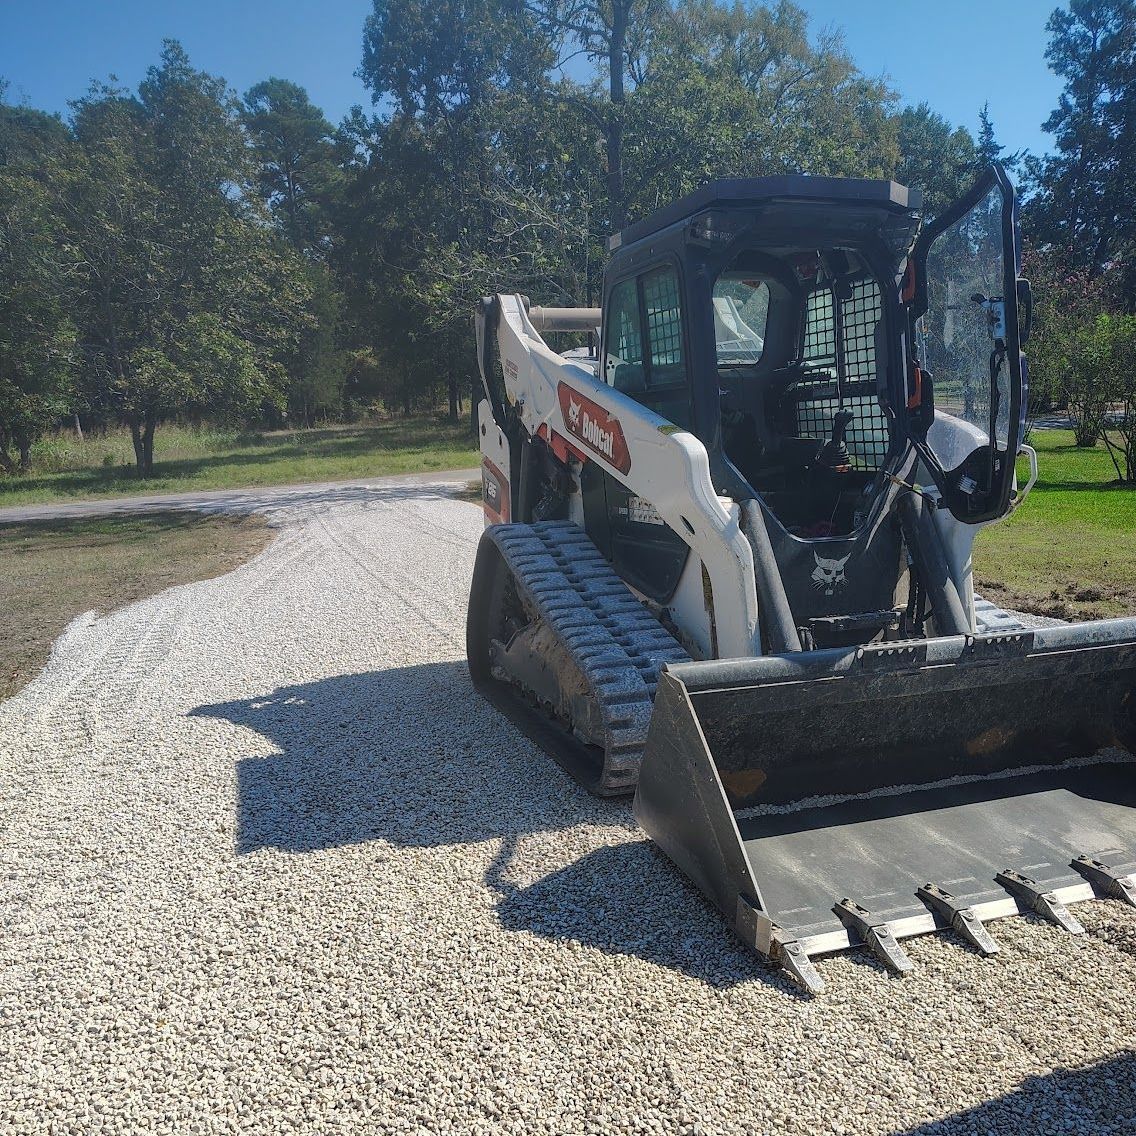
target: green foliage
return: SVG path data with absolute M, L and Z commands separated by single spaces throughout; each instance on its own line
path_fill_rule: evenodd
M 1054 250 L 1029 247 L 1023 262 L 1023 274 L 1031 280 L 1034 298 L 1033 330 L 1028 347 L 1029 358 L 1031 415 L 1045 413 L 1057 407 L 1066 409 L 1073 421 L 1078 445 L 1091 446 L 1099 439 L 1106 398 L 1091 360 L 1091 337 L 1087 333 L 1097 313 L 1111 306 L 1105 280 L 1064 264 Z
M 9 473 L 30 467 L 31 448 L 39 434 L 70 408 L 74 392 L 76 331 L 69 315 L 66 299 L 72 276 L 71 259 L 59 233 L 58 219 L 39 173 L 48 157 L 66 149 L 67 135 L 58 119 L 29 110 L 0 105 L 0 468 Z
M 1102 439 L 1116 468 L 1118 478 L 1127 483 L 1136 483 L 1136 316 L 1101 312 L 1092 325 L 1092 338 L 1109 405 L 1102 424 Z
M 1136 177 L 1136 2 L 1132 0 L 1071 0 L 1067 9 L 1054 10 L 1047 25 L 1051 37 L 1046 56 L 1051 68 L 1067 82 L 1058 105 L 1044 126 L 1055 135 L 1055 153 L 1029 163 L 1029 171 L 1039 190 L 1029 212 L 1030 229 L 1039 243 L 1055 247 L 1066 264 L 1096 275 L 1120 262 L 1127 263 L 1126 304 L 1136 303 L 1133 256 L 1136 245 L 1136 216 L 1131 207 L 1131 187 Z
M 1031 250 L 1024 265 L 1036 293 L 1034 332 L 1030 342 L 1031 400 L 1065 407 L 1073 421 L 1075 444 L 1085 449 L 1103 443 L 1112 460 L 1119 481 L 1136 483 L 1136 317 L 1116 311 L 1109 276 L 1093 276 L 1085 269 L 1069 268 L 1053 250 Z
M 75 106 L 76 156 L 52 172 L 82 281 L 77 306 L 84 331 L 84 378 L 90 404 L 125 420 L 133 432 L 138 469 L 144 477 L 152 472 L 154 430 L 162 417 L 197 408 L 236 415 L 266 404 L 282 405 L 285 375 L 282 362 L 296 347 L 299 331 L 309 323 L 307 279 L 295 255 L 272 235 L 260 199 L 251 191 L 254 175 L 236 101 L 222 81 L 191 68 L 179 45 L 167 41 L 160 66 L 150 69 L 135 98 L 118 89 L 97 87 Z
M 304 89 L 286 80 L 273 77 L 252 87 L 244 97 L 243 122 L 258 165 L 257 180 L 261 195 L 270 207 L 278 227 L 292 246 L 299 252 L 326 255 L 333 238 L 333 206 L 341 192 L 342 180 L 334 129 L 319 109 L 311 103 Z
M 336 420 L 345 413 L 344 394 L 349 353 L 340 348 L 341 299 L 325 266 L 310 263 L 305 269 L 311 297 L 309 308 L 313 320 L 303 333 L 293 357 L 288 362 L 287 408 L 289 421 L 309 428 L 321 419 Z
M 923 207 L 928 217 L 935 217 L 966 191 L 975 179 L 978 156 L 974 140 L 964 127 L 955 128 L 925 103 L 905 108 L 898 117 L 897 138 L 900 157 L 896 171 L 897 180 L 903 184 L 921 189 L 923 193 Z

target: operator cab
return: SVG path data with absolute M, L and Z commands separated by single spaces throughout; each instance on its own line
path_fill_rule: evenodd
M 894 183 L 805 177 L 782 177 L 715 182 L 619 234 L 606 277 L 603 379 L 701 438 L 707 448 L 717 489 L 737 498 L 757 496 L 789 535 L 807 540 L 850 536 L 866 522 L 890 461 L 906 447 L 888 407 L 902 397 L 903 375 L 896 279 L 919 224 L 918 195 Z
M 706 448 L 714 489 L 742 507 L 755 502 L 795 623 L 817 644 L 844 645 L 884 634 L 918 633 L 921 598 L 913 590 L 907 555 L 914 546 L 938 547 L 929 511 L 944 508 L 958 522 L 979 523 L 1004 514 L 1010 505 L 1024 416 L 1025 367 L 1019 348 L 1028 335 L 1029 288 L 1020 278 L 1015 197 L 1004 171 L 997 164 L 981 175 L 970 193 L 922 229 L 919 193 L 888 181 L 789 176 L 713 182 L 612 237 L 605 281 L 599 369 L 601 379 L 679 428 L 697 435 Z M 671 530 L 619 478 L 586 468 L 582 484 L 587 532 L 624 578 L 648 598 L 664 605 L 677 587 L 690 551 L 684 536 Z

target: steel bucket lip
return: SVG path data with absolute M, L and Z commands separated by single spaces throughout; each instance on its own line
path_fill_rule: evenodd
M 1097 650 L 1136 648 L 1136 616 L 1102 619 L 1082 623 L 1029 628 L 1022 632 L 998 632 L 970 635 L 948 635 L 932 638 L 872 644 L 862 648 L 827 648 L 783 654 L 755 655 L 751 658 L 694 660 L 667 664 L 662 669 L 682 683 L 691 694 L 741 687 L 798 683 L 821 677 L 841 678 L 854 674 L 857 663 L 867 659 L 882 661 L 890 655 L 895 661 L 892 670 L 906 674 L 926 667 L 973 661 L 967 656 L 977 650 L 1020 642 L 1025 658 L 1044 657 L 1057 658 L 1080 652 L 1090 655 Z

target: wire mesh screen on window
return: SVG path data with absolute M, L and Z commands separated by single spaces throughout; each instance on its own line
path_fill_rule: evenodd
M 682 378 L 677 372 L 682 363 L 681 315 L 679 302 L 677 278 L 672 271 L 666 270 L 650 274 L 643 278 L 643 294 L 648 326 L 652 372 L 652 386 Z
M 853 282 L 850 296 L 841 302 L 843 363 L 842 382 L 836 382 L 836 326 L 831 289 L 821 289 L 807 296 L 803 359 L 810 367 L 823 369 L 824 373 L 796 387 L 798 434 L 823 441 L 831 435 L 833 416 L 842 407 L 855 413 L 845 436 L 854 467 L 874 471 L 883 463 L 889 448 L 889 423 L 878 401 L 875 331 L 883 310 L 877 281 L 866 278 Z
M 835 321 L 833 309 L 833 295 L 830 289 L 822 289 L 808 294 L 806 305 L 806 316 L 803 358 L 805 362 L 817 366 L 828 364 L 835 364 Z
M 616 320 L 615 352 L 624 363 L 642 363 L 642 339 L 639 324 L 636 293 L 634 284 L 619 286 L 613 295 Z

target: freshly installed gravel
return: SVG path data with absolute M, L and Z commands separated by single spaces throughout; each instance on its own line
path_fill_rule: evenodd
M 427 486 L 275 509 L 282 533 L 262 556 L 229 576 L 171 590 L 104 618 L 81 618 L 60 641 L 48 669 L 0 712 L 0 1133 L 414 1132 L 419 1133 L 1136 1133 L 1136 913 L 1107 900 L 1076 908 L 1089 933 L 1078 939 L 1031 918 L 997 924 L 1003 954 L 985 961 L 948 935 L 910 941 L 915 974 L 897 981 L 860 955 L 820 962 L 829 992 L 810 1002 L 743 948 L 637 831 L 627 804 L 590 800 L 471 691 L 463 660 L 463 614 L 481 511 Z

